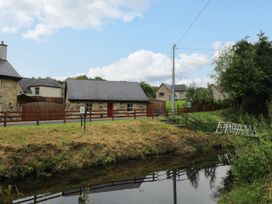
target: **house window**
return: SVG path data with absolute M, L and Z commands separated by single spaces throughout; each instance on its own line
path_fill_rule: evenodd
M 86 103 L 87 112 L 88 111 L 92 111 L 92 103 Z
M 35 95 L 40 95 L 40 88 L 39 87 L 35 87 Z
M 127 104 L 127 111 L 132 111 L 133 109 L 133 104 Z
M 164 93 L 163 92 L 159 92 L 159 97 L 164 97 Z

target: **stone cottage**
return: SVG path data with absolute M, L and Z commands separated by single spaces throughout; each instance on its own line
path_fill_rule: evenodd
M 2 41 L 0 45 L 0 111 L 16 110 L 18 106 L 17 101 L 17 94 L 18 94 L 20 90 L 19 81 L 22 78 L 13 67 L 7 60 L 7 45 L 5 45 L 3 41 Z
M 159 87 L 157 91 L 156 92 L 156 99 L 158 100 L 167 101 L 171 101 L 171 97 L 172 93 L 171 92 L 172 86 L 168 84 L 164 83 L 162 83 Z M 187 88 L 186 85 L 180 84 L 176 84 L 175 87 L 175 99 L 179 100 L 186 99 L 186 92 Z
M 89 110 L 103 110 L 107 112 L 107 117 L 111 117 L 113 113 L 113 110 L 119 110 L 132 111 L 135 109 L 146 109 L 147 107 L 148 99 L 141 87 L 139 83 L 135 82 L 113 81 L 82 80 L 67 80 L 65 84 L 65 94 L 66 108 L 72 110 L 79 110 L 79 106 L 87 106 Z

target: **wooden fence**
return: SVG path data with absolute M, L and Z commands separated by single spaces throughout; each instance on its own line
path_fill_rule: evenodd
M 206 112 L 220 110 L 227 108 L 228 106 L 212 104 L 210 105 L 193 105 L 192 108 L 179 107 L 175 108 L 175 112 L 178 116 L 179 115 L 183 113 L 201 112 Z M 170 109 L 166 109 L 165 115 L 167 116 L 172 114 L 172 110 Z
M 28 112 L 29 117 L 25 117 L 23 112 L 0 112 L 0 124 L 1 122 L 5 128 L 9 124 L 7 123 L 30 122 L 36 122 L 37 125 L 39 125 L 40 121 L 61 120 L 65 123 L 70 120 L 77 120 L 81 119 L 82 116 L 79 111 L 67 111 L 61 110 L 59 111 L 38 111 Z M 132 118 L 136 119 L 138 117 L 158 117 L 158 115 L 154 110 L 146 109 L 135 109 L 131 111 L 123 110 L 113 110 L 113 113 L 111 117 L 108 117 L 108 114 L 106 109 L 104 110 L 96 110 L 88 111 L 86 114 L 86 119 L 90 121 L 94 119 L 105 119 L 110 118 L 113 120 L 116 118 Z

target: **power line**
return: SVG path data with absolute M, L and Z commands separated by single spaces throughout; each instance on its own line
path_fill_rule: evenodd
M 190 25 L 189 25 L 180 38 L 176 43 L 177 44 L 182 41 L 185 36 L 191 28 L 201 15 L 211 2 L 213 0 L 208 0 L 206 3 L 195 18 L 194 19 Z
M 200 51 L 220 51 L 220 49 L 216 49 L 204 48 L 190 48 L 184 47 L 180 47 L 177 49 L 185 50 Z

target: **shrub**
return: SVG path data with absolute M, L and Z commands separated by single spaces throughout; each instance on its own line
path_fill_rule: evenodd
M 260 183 L 254 183 L 254 184 L 243 186 L 240 187 L 235 189 L 228 193 L 223 195 L 220 199 L 218 203 L 221 204 L 262 204 L 268 203 L 268 198 L 265 197 L 265 194 Z
M 272 156 L 271 155 L 272 151 L 271 148 L 271 144 L 263 144 L 259 146 L 254 145 L 250 145 L 242 150 L 239 155 L 234 161 L 233 166 L 233 173 L 236 178 L 237 178 L 238 182 L 243 182 L 250 183 L 257 179 L 263 178 L 266 175 L 270 172 L 271 168 L 271 160 Z

